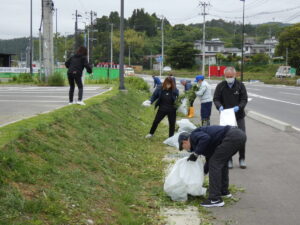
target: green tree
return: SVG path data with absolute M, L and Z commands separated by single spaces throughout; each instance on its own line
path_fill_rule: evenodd
M 193 43 L 183 42 L 174 42 L 169 48 L 167 52 L 167 62 L 170 63 L 173 68 L 177 69 L 188 68 L 192 68 L 195 64 L 195 55 L 200 52 L 199 51 L 195 49 Z
M 258 54 L 254 54 L 256 55 L 251 56 L 251 62 L 254 64 L 259 64 L 264 65 L 269 63 L 269 56 L 264 53 L 260 53 Z
M 288 61 L 289 65 L 296 68 L 297 70 L 297 74 L 300 75 L 300 50 L 299 52 L 300 46 L 300 23 L 297 23 L 292 26 L 285 28 L 283 32 L 280 34 L 279 39 L 279 44 L 277 47 L 276 51 L 276 55 L 281 56 L 285 56 L 286 54 L 286 49 L 288 49 Z
M 130 28 L 136 30 L 134 31 L 145 32 L 149 36 L 155 36 L 157 33 L 158 19 L 155 15 L 155 14 L 152 16 L 145 12 L 144 9 L 135 9 L 133 12 L 132 16 L 130 17 L 128 21 Z

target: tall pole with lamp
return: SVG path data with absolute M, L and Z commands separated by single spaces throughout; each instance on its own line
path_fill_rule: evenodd
M 124 81 L 124 0 L 121 0 L 121 11 L 120 16 L 121 14 L 120 21 L 120 48 L 119 65 L 119 75 L 120 83 L 119 90 L 125 90 Z
M 245 0 L 241 0 L 243 3 L 243 17 L 242 32 L 242 53 L 241 68 L 241 81 L 243 81 L 244 63 L 244 36 L 245 30 L 244 21 L 245 15 L 244 17 L 245 13 Z

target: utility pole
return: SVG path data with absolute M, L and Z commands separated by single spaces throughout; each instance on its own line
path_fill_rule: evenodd
M 120 22 L 120 49 L 119 66 L 119 75 L 120 83 L 119 90 L 125 90 L 124 81 L 124 0 L 121 0 L 121 5 Z
M 161 52 L 160 67 L 160 77 L 161 79 L 164 63 L 164 16 L 162 16 L 161 27 Z
M 244 38 L 245 28 L 244 24 L 245 12 L 245 0 L 241 0 L 243 3 L 243 17 L 242 32 L 242 53 L 241 68 L 241 80 L 243 83 L 243 79 L 244 65 Z
M 56 17 L 56 24 L 55 29 L 56 27 L 55 40 L 55 55 L 54 53 L 55 57 L 55 64 L 57 67 L 58 58 L 57 60 L 58 56 L 58 10 L 56 7 L 55 11 Z
M 288 66 L 288 48 L 286 48 L 286 66 Z
M 112 69 L 113 61 L 113 23 L 111 23 L 111 44 L 110 42 L 111 45 L 110 46 L 111 50 L 110 51 L 111 55 L 110 60 L 110 65 Z
M 164 64 L 164 15 L 162 18 L 162 53 L 161 66 L 161 70 L 163 70 Z
M 79 15 L 81 14 L 78 14 L 78 10 L 76 10 L 75 15 L 75 42 L 74 49 L 75 53 L 76 51 L 80 46 L 80 44 L 81 46 L 79 37 L 78 24 L 78 18 L 83 16 Z
M 30 34 L 29 49 L 29 62 L 30 74 L 33 75 L 32 61 L 33 51 L 33 42 L 32 37 L 33 39 L 32 34 L 32 0 L 30 0 Z
M 43 10 L 43 49 L 44 69 L 46 78 L 46 82 L 49 76 L 53 74 L 54 70 L 54 66 L 53 47 L 53 18 L 54 4 L 52 0 L 43 0 L 42 4 Z
M 201 6 L 203 10 L 204 11 L 200 14 L 203 15 L 203 32 L 202 53 L 202 75 L 205 76 L 205 16 L 209 14 L 206 13 L 206 9 L 209 5 L 209 3 L 204 2 L 200 2 L 200 6 Z
M 89 62 L 91 61 L 93 64 L 93 44 L 94 38 L 93 33 L 94 31 L 93 16 L 97 16 L 97 13 L 93 11 L 90 11 L 91 26 L 91 42 L 89 46 L 90 50 L 89 48 L 90 57 Z M 90 40 L 90 39 L 88 39 L 88 43 Z
M 152 68 L 152 50 L 150 53 L 151 56 L 150 57 L 150 71 Z
M 130 67 L 131 65 L 131 47 L 129 45 L 129 53 L 128 54 L 129 58 L 129 62 L 128 63 Z

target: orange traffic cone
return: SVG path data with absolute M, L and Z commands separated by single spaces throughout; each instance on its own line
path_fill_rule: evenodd
M 194 107 L 189 107 L 188 119 L 189 118 L 193 118 L 194 116 Z

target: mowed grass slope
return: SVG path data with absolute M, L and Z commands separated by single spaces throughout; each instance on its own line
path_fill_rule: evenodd
M 142 90 L 145 86 L 140 79 L 127 79 L 126 87 L 130 90 L 126 93 L 115 90 L 110 98 L 96 97 L 90 100 L 86 107 L 70 106 L 50 114 L 52 119 L 37 122 L 39 118 L 35 118 L 35 128 L 25 129 L 17 135 L 12 135 L 12 139 L 0 148 L 0 224 L 92 224 L 139 224 L 159 224 L 159 198 L 161 194 L 163 178 L 163 164 L 161 160 L 164 154 L 162 142 L 167 136 L 166 128 L 161 125 L 154 140 L 145 140 L 144 136 L 147 134 L 154 116 L 153 108 L 141 108 L 141 104 L 150 94 Z M 19 125 L 15 124 L 14 129 Z

